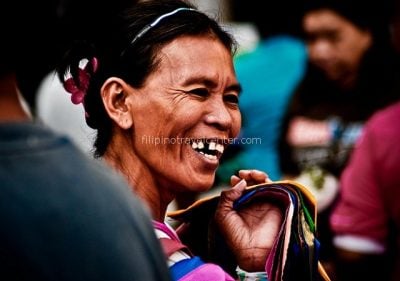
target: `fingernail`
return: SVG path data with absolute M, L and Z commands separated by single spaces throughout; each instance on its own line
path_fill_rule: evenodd
M 241 180 L 238 184 L 239 187 L 243 187 L 247 186 L 247 184 L 245 180 L 243 179 L 241 179 Z

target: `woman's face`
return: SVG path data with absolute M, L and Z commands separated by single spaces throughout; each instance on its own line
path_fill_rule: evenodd
M 363 56 L 370 47 L 372 43 L 372 38 L 369 31 L 361 29 L 345 18 L 331 10 L 326 9 L 322 9 L 309 12 L 304 16 L 303 27 L 306 34 L 310 61 L 324 72 L 329 79 L 339 82 L 346 81 L 349 77 L 353 77 L 357 76 L 358 69 Z
M 160 63 L 156 71 L 149 76 L 142 88 L 133 90 L 132 97 L 131 112 L 134 122 L 133 134 L 134 142 L 134 152 L 140 160 L 140 164 L 157 183 L 161 187 L 166 187 L 175 192 L 184 191 L 203 191 L 208 189 L 212 186 L 221 155 L 225 147 L 239 132 L 241 124 L 241 117 L 238 105 L 238 98 L 240 87 L 235 75 L 230 52 L 217 40 L 209 36 L 197 37 L 191 35 L 179 38 L 164 46 L 159 54 Z

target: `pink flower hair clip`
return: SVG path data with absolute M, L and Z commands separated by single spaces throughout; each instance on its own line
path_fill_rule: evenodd
M 63 87 L 64 85 L 65 90 L 71 94 L 71 100 L 73 104 L 78 104 L 83 103 L 85 95 L 88 89 L 90 81 L 91 74 L 95 73 L 98 68 L 98 59 L 94 57 L 90 59 L 91 69 L 89 67 L 89 60 L 86 58 L 79 60 L 78 77 L 78 83 L 76 83 L 71 73 L 70 69 L 68 69 L 64 77 L 64 82 Z

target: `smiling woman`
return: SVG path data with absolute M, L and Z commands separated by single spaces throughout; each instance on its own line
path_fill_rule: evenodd
M 95 144 L 95 156 L 100 157 L 125 176 L 134 191 L 150 208 L 157 234 L 163 243 L 167 241 L 166 251 L 173 276 L 178 280 L 234 280 L 217 265 L 207 264 L 190 254 L 181 243 L 175 232 L 164 221 L 168 204 L 182 192 L 200 192 L 209 190 L 212 186 L 220 159 L 226 147 L 239 133 L 241 125 L 241 116 L 238 103 L 241 88 L 235 74 L 232 59 L 235 45 L 233 39 L 216 22 L 184 1 L 171 0 L 167 1 L 148 1 L 137 4 L 117 17 L 110 17 L 108 29 L 99 38 L 77 43 L 66 55 L 64 64 L 58 70 L 59 76 L 74 103 L 84 105 L 87 124 L 98 132 Z M 259 171 L 243 171 L 232 177 L 233 188 L 224 192 L 217 210 L 216 222 L 225 233 L 225 237 L 234 252 L 242 276 L 251 276 L 265 281 L 265 263 L 282 220 L 280 208 L 270 203 L 262 204 L 257 210 L 267 210 L 257 225 L 251 211 L 241 215 L 233 209 L 233 202 L 241 196 L 248 184 L 269 182 L 268 175 Z M 255 238 L 254 224 L 259 232 L 268 234 Z M 171 243 L 175 248 L 171 251 Z

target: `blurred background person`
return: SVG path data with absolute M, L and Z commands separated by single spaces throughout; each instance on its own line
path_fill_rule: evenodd
M 2 226 L 0 232 L 0 279 L 9 280 L 152 280 L 170 280 L 169 274 L 162 252 L 151 225 L 148 211 L 130 192 L 125 181 L 103 165 L 87 158 L 66 137 L 57 134 L 31 119 L 28 105 L 21 95 L 21 90 L 31 81 L 24 81 L 24 75 L 32 71 L 32 76 L 36 78 L 35 68 L 42 69 L 53 59 L 46 51 L 54 47 L 51 32 L 57 23 L 57 1 L 45 1 L 35 2 L 23 1 L 2 1 L 0 5 L 0 32 L 3 43 L 0 48 L 0 221 Z M 40 53 L 40 62 L 31 63 Z M 35 40 L 27 40 L 27 35 L 34 36 Z
M 399 58 L 393 46 L 390 31 L 392 1 L 371 2 L 335 0 L 305 0 L 302 24 L 309 55 L 309 62 L 306 75 L 293 96 L 285 116 L 284 127 L 280 140 L 280 162 L 284 177 L 298 180 L 311 189 L 318 201 L 319 236 L 322 246 L 321 259 L 329 260 L 333 255 L 328 218 L 339 189 L 338 180 L 365 122 L 375 111 L 396 101 L 400 95 L 400 79 Z
M 400 136 L 400 102 L 399 102 L 375 113 L 369 121 L 364 126 L 362 134 L 357 142 L 348 164 L 342 174 L 340 182 L 340 195 L 337 204 L 332 213 L 330 221 L 333 232 L 335 236 L 333 241 L 337 255 L 336 264 L 337 280 L 400 280 L 400 206 L 398 202 L 400 198 L 400 146 L 399 142 Z

